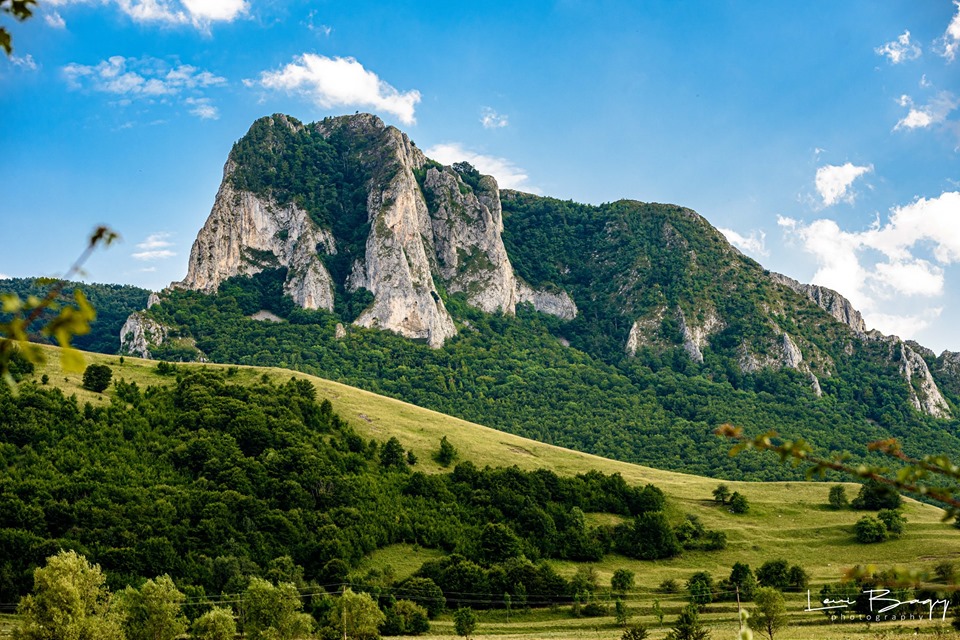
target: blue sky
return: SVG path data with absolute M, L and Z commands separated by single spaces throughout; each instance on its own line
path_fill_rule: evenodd
M 868 325 L 941 350 L 960 348 L 960 156 L 960 5 L 951 0 L 810 2 L 431 2 L 284 2 L 277 0 L 40 0 L 35 16 L 24 23 L 4 22 L 14 36 L 14 57 L 0 60 L 0 145 L 6 162 L 0 175 L 1 275 L 22 276 L 62 274 L 94 226 L 105 222 L 121 233 L 123 242 L 97 254 L 87 265 L 87 279 L 160 288 L 184 276 L 191 243 L 210 211 L 230 147 L 257 117 L 282 111 L 308 122 L 327 116 L 368 110 L 403 129 L 428 154 L 446 163 L 465 158 L 507 186 L 595 204 L 625 198 L 682 204 L 700 212 L 748 254 L 772 270 L 837 289 L 864 311 Z

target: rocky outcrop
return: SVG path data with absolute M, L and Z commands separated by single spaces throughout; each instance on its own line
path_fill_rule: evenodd
M 152 359 L 150 349 L 162 344 L 167 337 L 168 329 L 151 318 L 145 312 L 135 312 L 128 317 L 121 330 L 120 339 L 120 353 L 140 357 L 146 359 Z
M 801 283 L 782 274 L 770 272 L 769 276 L 773 281 L 785 286 L 807 297 L 813 301 L 837 320 L 853 329 L 856 333 L 861 335 L 866 333 L 867 329 L 861 314 L 846 298 L 834 290 L 821 286 Z
M 704 315 L 703 321 L 698 325 L 692 325 L 688 323 L 682 310 L 678 308 L 677 313 L 678 324 L 682 335 L 683 347 L 693 361 L 701 364 L 704 359 L 701 349 L 707 345 L 709 336 L 721 330 L 725 326 L 721 318 L 713 310 L 708 310 Z
M 517 277 L 516 282 L 516 303 L 529 303 L 539 312 L 555 316 L 567 321 L 575 319 L 578 313 L 578 309 L 574 301 L 566 291 L 552 292 L 544 290 L 535 290 Z
M 626 354 L 634 356 L 641 347 L 654 345 L 658 341 L 653 338 L 659 331 L 665 314 L 667 310 L 665 306 L 658 306 L 650 313 L 643 317 L 636 319 L 633 324 L 629 333 L 625 348 Z
M 933 378 L 923 357 L 908 345 L 898 340 L 893 348 L 899 347 L 900 372 L 907 384 L 911 404 L 919 411 L 936 418 L 951 418 L 951 413 L 947 403 Z
M 397 128 L 387 127 L 375 116 L 332 119 L 318 129 L 328 136 L 345 128 L 346 134 L 373 143 L 377 158 L 371 169 L 367 207 L 370 230 L 365 246 L 365 258 L 355 262 L 346 285 L 349 290 L 365 288 L 374 294 L 374 301 L 354 322 L 360 326 L 387 329 L 409 338 L 425 340 L 431 347 L 439 347 L 457 331 L 438 293 L 431 270 L 434 247 L 432 226 L 428 210 L 413 171 L 422 167 L 427 159 Z
M 423 189 L 427 202 L 431 203 L 430 212 L 434 247 L 439 274 L 450 293 L 465 292 L 470 305 L 489 313 L 500 312 L 514 314 L 517 299 L 517 282 L 501 237 L 503 231 L 502 212 L 498 186 L 492 176 L 481 176 L 474 187 L 467 186 L 457 171 L 449 167 L 442 168 L 430 167 L 426 172 Z
M 288 271 L 283 290 L 302 308 L 332 310 L 334 302 L 332 280 L 320 257 L 321 253 L 332 254 L 337 252 L 331 232 L 319 228 L 310 218 L 307 212 L 292 202 L 281 206 L 267 197 L 236 189 L 229 178 L 234 166 L 232 160 L 225 165 L 223 180 L 210 215 L 194 242 L 185 279 L 172 285 L 207 292 L 214 292 L 224 280 L 237 275 L 252 275 L 267 269 L 286 267 Z

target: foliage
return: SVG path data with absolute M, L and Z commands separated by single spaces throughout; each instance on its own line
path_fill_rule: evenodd
M 746 497 L 738 492 L 734 492 L 730 498 L 730 512 L 737 514 L 743 514 L 749 512 L 749 504 Z
M 890 509 L 881 509 L 877 514 L 878 519 L 883 522 L 890 537 L 897 538 L 901 536 L 904 532 L 906 523 L 906 519 L 898 510 Z
M 57 301 L 69 278 L 78 273 L 87 259 L 100 244 L 109 245 L 119 236 L 108 227 L 98 227 L 90 237 L 87 246 L 62 279 L 44 281 L 51 286 L 43 298 L 31 295 L 23 301 L 17 293 L 0 293 L 0 372 L 0 376 L 9 387 L 13 388 L 14 380 L 10 371 L 10 362 L 16 352 L 20 353 L 29 361 L 35 363 L 42 361 L 42 355 L 39 349 L 29 341 L 32 330 L 46 337 L 53 337 L 62 348 L 61 358 L 64 369 L 77 371 L 82 368 L 83 359 L 71 345 L 72 337 L 90 332 L 90 324 L 96 317 L 96 313 L 79 288 L 73 292 L 76 306 L 62 305 Z M 0 9 L 22 19 L 29 15 L 27 3 L 17 0 L 11 0 L 11 5 L 7 7 L 7 0 L 0 0 Z M 10 38 L 5 29 L 0 28 L 0 46 L 4 46 L 9 52 Z M 37 321 L 40 325 L 38 329 L 33 326 Z
M 721 504 L 725 504 L 730 497 L 730 491 L 727 485 L 721 483 L 714 489 L 712 493 L 715 501 Z
M 860 510 L 871 510 L 878 511 L 882 509 L 896 509 L 901 506 L 902 500 L 896 489 L 891 486 L 881 483 L 873 479 L 868 479 L 861 487 L 857 496 L 851 503 L 852 508 Z
M 117 595 L 118 608 L 123 618 L 123 626 L 127 640 L 173 640 L 185 632 L 188 626 L 187 621 L 180 608 L 186 597 L 176 587 L 169 575 L 164 575 L 154 579 L 147 580 L 139 589 L 129 586 Z
M 215 607 L 196 618 L 192 626 L 191 637 L 197 640 L 233 640 L 237 632 L 236 624 L 232 610 L 225 607 Z
M 449 441 L 445 435 L 440 439 L 439 450 L 434 455 L 434 460 L 445 467 L 450 465 L 457 457 L 458 453 L 456 449 Z
M 783 595 L 773 587 L 759 587 L 754 598 L 755 606 L 749 619 L 750 627 L 765 634 L 770 640 L 774 640 L 775 634 L 788 625 L 789 620 Z
M 124 636 L 117 613 L 112 610 L 110 592 L 106 585 L 106 579 L 99 566 L 90 564 L 84 557 L 73 551 L 63 551 L 48 558 L 46 566 L 35 570 L 33 591 L 22 599 L 17 609 L 20 620 L 14 636 L 18 640 L 52 640 L 62 638 L 81 640 L 123 640 Z
M 614 532 L 615 544 L 617 551 L 630 557 L 647 560 L 668 558 L 678 555 L 682 548 L 665 514 L 660 511 L 652 511 L 639 514 L 631 524 L 622 524 L 617 526 Z
M 766 561 L 756 570 L 756 578 L 761 586 L 770 587 L 782 591 L 800 591 L 806 588 L 810 578 L 801 566 L 791 565 L 783 558 Z
M 108 366 L 94 363 L 87 366 L 83 374 L 82 383 L 83 388 L 99 393 L 101 393 L 109 387 L 112 377 L 112 370 Z
M 634 572 L 623 568 L 615 570 L 611 578 L 611 591 L 615 593 L 625 594 L 634 588 L 635 580 Z
M 708 640 L 710 637 L 710 632 L 702 623 L 699 618 L 698 606 L 691 604 L 682 609 L 677 621 L 672 630 L 666 637 L 671 640 Z
M 887 527 L 882 520 L 871 516 L 864 516 L 854 525 L 854 531 L 858 542 L 866 544 L 881 542 L 885 541 L 888 537 Z
M 251 579 L 244 596 L 244 617 L 243 632 L 253 640 L 292 640 L 309 633 L 314 625 L 310 615 L 301 612 L 302 604 L 299 592 L 293 583 L 281 583 L 276 585 L 256 576 Z
M 461 607 L 454 612 L 453 617 L 455 630 L 457 635 L 467 638 L 475 631 L 477 624 L 477 618 L 472 609 L 465 607 Z
M 846 495 L 846 488 L 842 485 L 837 484 L 831 487 L 829 494 L 829 503 L 832 508 L 837 509 L 843 509 L 849 507 L 849 502 Z
M 37 5 L 36 0 L 0 0 L 0 12 L 11 15 L 18 21 L 22 21 L 27 19 L 32 16 L 33 9 L 32 5 Z M 0 27 L 0 45 L 8 56 L 12 55 L 13 50 L 12 43 L 12 36 L 6 27 Z
M 428 614 L 425 608 L 409 600 L 398 600 L 385 610 L 385 620 L 379 631 L 384 635 L 420 635 L 429 631 L 429 626 Z
M 693 574 L 688 580 L 686 586 L 690 599 L 690 603 L 701 608 L 713 601 L 714 584 L 712 577 L 708 572 L 702 571 Z
M 633 625 L 626 629 L 621 636 L 621 640 L 646 640 L 648 636 L 647 628 L 642 625 Z
M 337 599 L 334 608 L 329 612 L 328 624 L 335 629 L 345 637 L 356 638 L 360 640 L 376 638 L 379 632 L 379 627 L 386 621 L 386 617 L 380 610 L 373 598 L 368 593 L 355 593 L 350 588 L 346 588 Z
M 406 599 L 424 608 L 427 612 L 429 618 L 435 618 L 446 607 L 446 600 L 441 589 L 431 579 L 427 578 L 414 576 L 407 579 L 400 583 L 394 588 L 393 593 L 401 599 Z
M 748 601 L 753 600 L 754 595 L 758 586 L 757 579 L 749 565 L 745 563 L 738 562 L 733 565 L 729 578 L 720 584 L 719 589 L 722 593 L 726 594 L 726 599 L 730 600 L 734 599 L 738 596 L 743 601 Z

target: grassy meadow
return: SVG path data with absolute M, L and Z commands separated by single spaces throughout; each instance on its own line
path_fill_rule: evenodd
M 694 514 L 709 528 L 727 532 L 728 546 L 720 552 L 688 551 L 674 559 L 651 562 L 610 555 L 594 565 L 601 587 L 608 587 L 612 573 L 621 567 L 635 572 L 636 588 L 626 599 L 632 622 L 647 625 L 652 639 L 663 638 L 686 600 L 683 594 L 661 594 L 657 589 L 664 580 L 673 579 L 682 585 L 694 571 L 709 571 L 717 581 L 727 577 L 734 562 L 748 563 L 754 570 L 767 560 L 782 558 L 805 569 L 810 574 L 814 603 L 821 584 L 838 581 L 848 569 L 858 564 L 928 571 L 942 561 L 960 562 L 960 531 L 943 521 L 941 509 L 909 499 L 905 501 L 906 533 L 902 538 L 865 546 L 855 541 L 852 526 L 864 513 L 849 510 L 835 511 L 826 506 L 831 483 L 799 482 L 723 482 L 749 499 L 750 512 L 738 516 L 713 501 L 711 493 L 719 480 L 628 464 L 532 441 L 331 381 L 281 369 L 239 367 L 233 381 L 251 380 L 264 375 L 283 381 L 293 375 L 310 380 L 343 418 L 365 437 L 385 440 L 394 435 L 419 458 L 418 468 L 431 473 L 442 469 L 430 458 L 443 435 L 459 450 L 459 457 L 481 466 L 517 466 L 523 469 L 547 468 L 561 474 L 576 474 L 594 469 L 607 473 L 621 473 L 629 483 L 658 485 L 668 496 L 671 515 Z M 612 604 L 608 617 L 573 618 L 568 607 L 508 613 L 501 610 L 480 613 L 477 635 L 502 638 L 619 638 L 623 631 L 614 624 Z M 791 626 L 775 636 L 784 640 L 807 638 L 895 638 L 912 636 L 953 637 L 953 629 L 925 619 L 871 624 L 856 620 L 830 625 L 823 613 L 805 612 L 807 594 L 787 594 Z M 397 545 L 376 551 L 354 572 L 359 578 L 372 568 L 388 568 L 399 579 L 414 572 L 423 561 L 438 557 L 441 552 L 409 545 Z M 110 365 L 115 377 L 142 385 L 174 385 L 173 378 L 157 375 L 156 362 L 86 353 L 86 361 Z M 92 404 L 109 402 L 111 390 L 99 395 L 81 388 L 82 373 L 63 372 L 56 349 L 49 348 L 47 362 L 38 366 L 33 379 L 49 375 L 49 384 Z M 703 614 L 716 639 L 737 637 L 736 603 L 713 603 Z M 432 624 L 431 637 L 455 638 L 449 613 Z M 579 563 L 553 561 L 556 568 L 568 578 L 580 567 Z M 591 524 L 615 522 L 617 515 L 591 514 Z M 651 611 L 656 598 L 666 615 L 661 627 Z M 226 365 L 185 364 L 176 366 L 222 368 Z M 849 484 L 846 493 L 851 500 L 856 495 L 857 485 Z M 8 627 L 0 618 L 0 638 Z

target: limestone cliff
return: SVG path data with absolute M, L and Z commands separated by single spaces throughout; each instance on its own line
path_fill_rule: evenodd
M 787 287 L 807 297 L 839 321 L 848 326 L 858 334 L 865 334 L 867 329 L 861 314 L 852 304 L 849 300 L 834 290 L 821 286 L 801 283 L 782 274 L 770 272 L 769 276 L 771 280 Z
M 135 312 L 128 317 L 121 330 L 120 339 L 120 353 L 148 359 L 152 358 L 150 349 L 162 344 L 167 337 L 168 329 L 142 312 Z
M 224 280 L 237 275 L 252 275 L 267 269 L 285 267 L 289 270 L 283 289 L 302 308 L 332 310 L 334 302 L 332 280 L 322 261 L 321 254 L 336 254 L 336 248 L 332 235 L 315 224 L 305 210 L 292 203 L 281 206 L 267 197 L 237 189 L 229 179 L 236 165 L 228 160 L 224 170 L 224 177 L 210 215 L 194 242 L 185 279 L 172 285 L 207 292 L 214 292 Z

